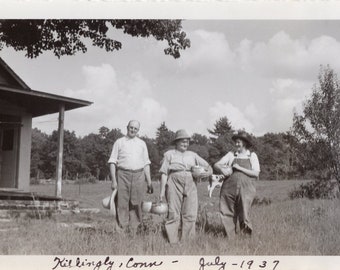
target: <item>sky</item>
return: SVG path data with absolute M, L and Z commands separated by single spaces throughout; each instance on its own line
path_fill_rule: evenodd
M 27 59 L 22 52 L 17 52 L 10 48 L 6 48 L 0 51 L 0 56 L 32 89 L 94 102 L 90 106 L 65 112 L 65 129 L 73 131 L 79 136 L 84 136 L 90 133 L 98 133 L 99 127 L 118 128 L 125 132 L 129 119 L 138 119 L 141 123 L 140 135 L 155 138 L 156 130 L 163 121 L 170 130 L 186 129 L 190 133 L 208 134 L 207 129 L 211 129 L 216 121 L 221 117 L 227 117 L 235 129 L 243 129 L 257 136 L 270 132 L 287 132 L 292 125 L 293 111 L 302 112 L 303 103 L 312 92 L 313 87 L 317 84 L 320 65 L 330 65 L 338 74 L 340 70 L 340 21 L 294 21 L 290 20 L 276 21 L 246 20 L 186 20 L 181 24 L 191 42 L 191 47 L 181 52 L 179 60 L 164 54 L 166 44 L 151 38 L 141 38 L 131 37 L 116 30 L 111 32 L 112 37 L 122 42 L 123 48 L 118 51 L 110 52 L 89 46 L 87 54 L 79 53 L 74 56 L 64 56 L 59 59 L 47 51 L 36 59 Z M 57 129 L 57 114 L 33 118 L 33 126 L 47 133 Z

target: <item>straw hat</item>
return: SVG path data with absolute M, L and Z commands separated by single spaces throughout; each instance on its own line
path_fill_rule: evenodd
M 177 130 L 175 134 L 175 139 L 171 142 L 174 144 L 177 140 L 184 139 L 189 139 L 191 138 L 188 134 L 184 129 L 179 129 L 181 130 Z
M 242 131 L 238 131 L 238 133 L 232 136 L 232 140 L 235 141 L 237 140 L 235 139 L 240 139 L 244 141 L 245 143 L 246 141 L 247 147 L 248 147 L 252 146 L 252 142 L 249 133 L 248 135 L 245 131 L 241 130 Z
M 117 189 L 114 189 L 111 195 L 107 197 L 102 200 L 102 204 L 105 209 L 109 209 L 111 214 L 114 216 L 116 216 L 116 210 L 115 201 L 115 197 L 117 193 Z

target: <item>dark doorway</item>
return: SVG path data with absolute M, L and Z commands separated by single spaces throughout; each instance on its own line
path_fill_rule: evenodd
M 19 116 L 0 115 L 0 188 L 16 188 L 17 186 L 18 152 L 19 154 L 19 139 L 21 124 L 21 120 Z

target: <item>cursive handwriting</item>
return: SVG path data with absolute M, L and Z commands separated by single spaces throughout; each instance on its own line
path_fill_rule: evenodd
M 55 257 L 54 262 L 56 263 L 54 267 L 51 269 L 54 270 L 58 268 L 58 267 L 63 268 L 72 268 L 77 267 L 75 268 L 90 267 L 94 267 L 91 269 L 96 270 L 112 270 L 113 264 L 114 266 L 114 261 L 110 260 L 110 257 L 106 257 L 105 260 L 91 261 L 92 260 L 83 259 L 83 260 L 78 257 L 74 260 L 70 259 Z
M 122 267 L 123 263 L 116 263 L 107 256 L 104 260 L 93 261 L 95 260 L 82 259 L 78 257 L 74 260 L 64 257 L 55 257 L 54 260 L 55 264 L 52 270 L 63 268 L 80 268 L 84 267 L 89 268 L 93 270 L 113 270 L 113 265 L 115 264 L 117 269 Z M 131 256 L 124 264 L 126 268 L 132 269 L 139 268 L 139 269 L 144 268 L 156 268 L 162 265 L 164 261 L 153 261 L 149 262 L 143 261 L 137 261 Z M 176 263 L 179 261 L 174 261 L 171 263 Z
M 205 270 L 205 267 L 214 266 L 219 266 L 218 270 L 225 270 L 226 262 L 224 262 L 220 261 L 220 257 L 218 255 L 213 262 L 210 261 L 206 262 L 204 257 L 201 257 L 199 261 L 199 270 Z
M 150 268 L 159 266 L 163 264 L 163 261 L 157 262 L 158 261 L 148 262 L 136 262 L 135 263 L 134 258 L 131 257 L 127 262 L 126 264 L 126 268 Z

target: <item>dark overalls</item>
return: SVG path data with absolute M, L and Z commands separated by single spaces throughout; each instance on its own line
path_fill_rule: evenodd
M 220 211 L 222 222 L 226 232 L 228 238 L 235 236 L 236 230 L 237 221 L 239 221 L 240 225 L 241 232 L 248 234 L 251 234 L 252 230 L 252 227 L 249 216 L 249 212 L 254 198 L 256 193 L 255 183 L 254 178 L 248 176 L 242 172 L 235 170 L 230 177 L 226 179 L 222 185 L 220 195 Z M 233 164 L 238 164 L 242 167 L 247 169 L 251 169 L 251 164 L 249 158 L 243 159 L 235 157 Z

